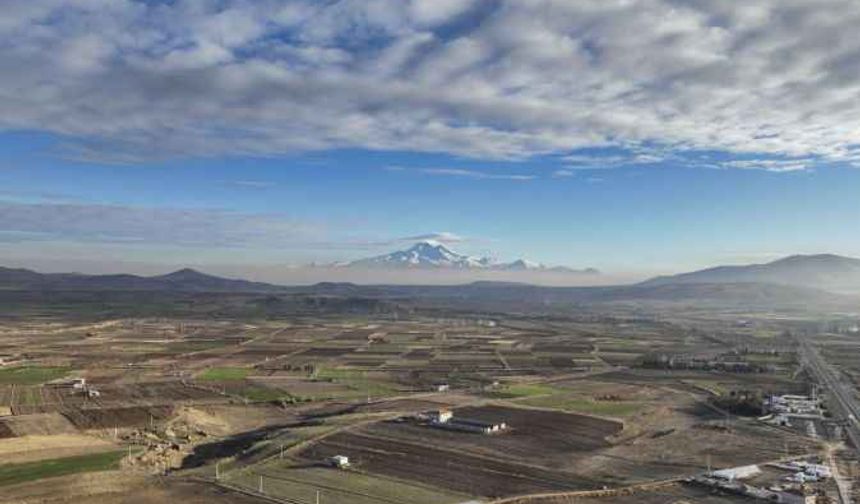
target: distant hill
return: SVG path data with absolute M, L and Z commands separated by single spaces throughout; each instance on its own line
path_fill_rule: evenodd
M 677 275 L 656 277 L 641 284 L 649 286 L 679 284 L 761 283 L 767 284 L 799 286 L 838 292 L 860 292 L 860 260 L 832 254 L 820 254 L 818 255 L 794 255 L 768 263 L 737 266 L 721 266 Z
M 31 290 L 79 290 L 83 291 L 114 290 L 128 290 L 210 292 L 270 292 L 282 290 L 284 288 L 269 284 L 223 278 L 202 273 L 192 269 L 184 269 L 164 275 L 147 277 L 127 274 L 99 275 L 88 275 L 72 273 L 59 273 L 45 274 L 23 269 L 0 268 L 0 289 Z
M 300 305 L 308 308 L 384 310 L 387 303 L 413 302 L 419 305 L 459 308 L 469 307 L 490 310 L 555 309 L 564 310 L 583 305 L 624 303 L 645 306 L 679 305 L 704 308 L 721 307 L 748 309 L 855 309 L 860 301 L 855 297 L 831 292 L 818 288 L 816 284 L 830 284 L 836 280 L 854 278 L 860 261 L 836 256 L 795 256 L 764 265 L 721 267 L 680 275 L 656 278 L 640 284 L 592 287 L 546 287 L 524 283 L 483 281 L 458 285 L 361 285 L 343 282 L 325 282 L 312 285 L 290 287 L 218 277 L 187 268 L 159 276 L 116 275 L 44 274 L 24 269 L 0 268 L 0 291 L 12 296 L 13 291 L 40 293 L 93 293 L 101 296 L 105 292 L 174 292 L 182 295 L 201 293 L 265 294 L 263 304 L 271 307 Z
M 477 282 L 458 286 L 392 286 L 390 291 L 413 297 L 449 297 L 454 298 L 519 301 L 524 303 L 538 301 L 542 303 L 605 303 L 633 301 L 638 302 L 680 302 L 692 304 L 699 303 L 774 305 L 799 304 L 840 303 L 855 301 L 853 298 L 812 288 L 758 283 L 688 283 L 647 285 L 643 284 L 633 285 L 590 287 L 546 287 L 524 284 L 497 282 Z

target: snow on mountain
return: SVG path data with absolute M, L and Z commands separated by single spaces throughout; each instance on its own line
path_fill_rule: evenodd
M 485 268 L 493 263 L 489 258 L 477 258 L 457 253 L 449 249 L 439 242 L 426 241 L 417 243 L 410 248 L 384 255 L 359 260 L 347 263 L 347 267 L 396 267 L 419 268 L 453 268 L 460 269 Z
M 542 264 L 521 259 L 508 263 L 498 262 L 488 257 L 474 257 L 455 252 L 438 242 L 432 241 L 422 241 L 405 250 L 396 251 L 391 253 L 341 264 L 339 266 L 355 268 L 377 268 L 452 269 L 475 270 L 514 271 L 547 271 L 573 273 L 581 271 L 563 267 L 548 267 Z M 584 270 L 589 273 L 598 273 L 595 269 Z

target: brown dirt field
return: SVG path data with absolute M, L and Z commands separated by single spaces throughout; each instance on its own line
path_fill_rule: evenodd
M 126 405 L 130 403 L 143 404 L 168 404 L 177 401 L 198 401 L 223 400 L 223 397 L 218 394 L 201 389 L 186 386 L 179 382 L 151 382 L 138 384 L 109 387 L 102 389 L 102 402 L 121 402 Z
M 23 415 L 8 417 L 4 417 L 0 423 L 4 423 L 16 436 L 41 435 L 72 434 L 78 433 L 76 427 L 64 417 L 58 413 L 39 413 L 41 414 Z
M 693 504 L 740 504 L 753 502 L 746 498 L 713 493 L 706 489 L 696 488 L 680 484 L 676 484 L 653 490 L 638 492 L 629 495 L 606 497 L 578 498 L 574 500 L 566 498 L 529 499 L 528 504 L 568 504 L 572 502 L 590 504 Z
M 266 501 L 220 489 L 208 484 L 178 481 L 156 480 L 140 475 L 117 471 L 107 471 L 51 478 L 7 487 L 3 487 L 3 503 L 20 504 L 159 504 L 180 502 L 184 504 L 260 504 Z
M 90 453 L 94 453 L 113 450 L 117 450 L 117 445 L 94 437 L 77 434 L 62 434 L 50 436 L 27 436 L 4 439 L 0 440 L 0 459 L 4 463 L 18 463 L 80 455 Z
M 11 405 L 12 399 L 12 390 L 13 390 L 11 385 L 0 385 L 0 406 L 7 406 Z
M 249 380 L 254 383 L 264 386 L 279 388 L 285 390 L 293 395 L 301 397 L 314 397 L 318 398 L 333 397 L 350 390 L 347 386 L 333 382 L 321 381 L 312 381 L 304 378 L 275 376 L 269 377 L 252 376 Z
M 322 347 L 314 347 L 296 354 L 297 357 L 335 357 L 351 353 L 355 350 L 352 348 Z
M 415 439 L 415 444 L 352 433 L 341 433 L 327 438 L 303 451 L 301 456 L 309 461 L 317 462 L 338 454 L 348 455 L 358 470 L 366 471 L 470 494 L 494 497 L 549 491 L 592 489 L 599 487 L 599 483 L 569 474 L 516 463 L 517 459 L 505 459 L 498 457 L 482 457 L 451 449 L 441 449 L 419 438 Z
M 265 500 L 225 490 L 210 484 L 186 482 L 160 482 L 122 494 L 108 496 L 97 499 L 89 499 L 74 501 L 83 504 L 162 504 L 167 503 L 198 504 L 264 504 L 270 502 Z
M 369 426 L 366 430 L 371 435 L 410 442 L 417 442 L 494 457 L 507 458 L 544 467 L 567 469 L 572 468 L 580 458 L 595 450 L 611 446 L 606 439 L 622 430 L 622 423 L 588 416 L 554 411 L 496 406 L 456 408 L 455 416 L 479 420 L 504 422 L 509 425 L 509 431 L 494 435 L 486 435 L 446 430 L 409 423 L 383 422 Z
M 361 405 L 356 409 L 356 412 L 377 412 L 396 411 L 419 412 L 443 408 L 450 408 L 450 404 L 426 400 L 416 399 L 399 399 L 390 401 L 383 401 L 369 404 Z
M 15 433 L 1 420 L 0 421 L 0 439 L 15 437 Z
M 46 479 L 3 487 L 3 502 L 19 504 L 70 503 L 89 502 L 94 504 L 98 502 L 108 502 L 101 499 L 111 494 L 119 494 L 131 488 L 138 487 L 144 483 L 141 476 L 131 476 L 115 471 L 107 471 L 72 475 Z
M 587 353 L 593 351 L 593 346 L 589 343 L 539 343 L 534 345 L 532 349 L 534 352 L 551 353 L 555 354 L 558 353 L 566 354 L 573 353 Z
M 579 471 L 594 478 L 610 480 L 618 484 L 630 484 L 655 479 L 664 479 L 688 475 L 705 470 L 709 456 L 714 467 L 729 467 L 756 463 L 779 458 L 785 455 L 785 440 L 789 441 L 788 446 L 792 455 L 816 451 L 816 442 L 793 435 L 788 435 L 776 429 L 745 423 L 735 423 L 729 431 L 712 428 L 704 423 L 683 428 L 656 438 L 650 435 L 645 435 L 601 451 L 580 464 Z
M 205 405 L 195 406 L 193 409 L 201 413 L 215 418 L 217 422 L 223 422 L 227 433 L 232 433 L 250 431 L 274 424 L 281 424 L 295 419 L 294 413 L 285 411 L 279 407 L 260 404 L 248 406 L 240 405 Z
M 230 434 L 232 431 L 229 421 L 227 419 L 217 416 L 198 408 L 190 407 L 182 407 L 177 411 L 175 416 L 168 422 L 172 425 L 186 425 L 205 432 L 209 435 L 213 435 L 220 436 Z
M 63 412 L 71 408 L 118 407 L 172 404 L 179 401 L 196 403 L 207 402 L 224 402 L 224 397 L 216 393 L 201 389 L 186 386 L 176 380 L 167 382 L 154 382 L 120 385 L 103 385 L 98 387 L 101 397 L 89 400 L 80 394 L 73 394 L 69 388 L 45 387 L 19 387 L 12 410 L 15 415 L 57 412 Z
M 71 424 L 80 429 L 99 429 L 135 427 L 140 428 L 148 426 L 151 419 L 157 422 L 168 418 L 173 415 L 173 407 L 167 406 L 158 406 L 154 407 L 136 407 L 114 408 L 84 409 L 70 410 L 62 414 Z

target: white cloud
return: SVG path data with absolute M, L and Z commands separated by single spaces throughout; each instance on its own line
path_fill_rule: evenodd
M 332 1 L 218 0 L 147 2 L 128 0 L 5 0 L 0 25 L 0 129 L 49 131 L 66 137 L 80 158 L 125 162 L 158 157 L 235 154 L 274 155 L 302 150 L 350 147 L 438 152 L 494 159 L 569 152 L 588 147 L 621 146 L 636 153 L 641 146 L 660 146 L 664 151 L 709 150 L 756 156 L 856 161 L 860 124 L 860 38 L 854 35 L 860 16 L 860 3 L 853 0 L 762 0 L 747 3 L 704 0 L 561 1 L 355 0 Z
M 435 233 L 430 233 L 411 236 L 401 238 L 399 241 L 404 242 L 433 241 L 443 243 L 461 243 L 467 241 L 467 238 L 450 232 L 433 232 Z
M 537 177 L 533 175 L 509 174 L 490 173 L 472 170 L 455 168 L 428 168 L 419 170 L 422 173 L 437 176 L 447 176 L 480 180 L 501 180 L 524 181 L 534 180 Z
M 773 172 L 783 172 L 804 171 L 810 168 L 815 160 L 809 159 L 748 159 L 744 160 L 736 160 L 726 161 L 720 164 L 721 167 L 727 168 L 748 169 L 761 170 Z
M 242 213 L 213 209 L 158 208 L 76 203 L 28 203 L 0 201 L 0 234 L 16 241 L 40 241 L 53 240 L 86 243 L 135 243 L 143 245 L 170 245 L 200 247 L 280 247 L 321 243 L 327 239 L 323 226 L 295 220 L 283 215 Z
M 168 246 L 213 251 L 238 248 L 260 250 L 270 250 L 278 256 L 288 250 L 325 251 L 343 250 L 364 251 L 401 246 L 419 241 L 433 241 L 450 244 L 476 241 L 452 232 L 443 231 L 404 236 L 381 236 L 356 228 L 355 224 L 336 226 L 323 222 L 301 221 L 282 214 L 239 212 L 207 208 L 180 208 L 95 204 L 80 202 L 61 202 L 52 198 L 42 201 L 17 201 L 0 191 L 0 211 L 0 243 L 61 242 L 66 244 L 105 245 L 133 244 L 138 247 Z

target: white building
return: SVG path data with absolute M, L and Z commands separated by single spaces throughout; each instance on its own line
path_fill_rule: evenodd
M 432 412 L 429 415 L 431 421 L 435 423 L 446 423 L 453 418 L 453 412 L 448 409 L 440 409 L 440 410 Z
M 710 474 L 711 477 L 727 481 L 731 481 L 745 479 L 753 477 L 761 473 L 760 468 L 756 465 L 750 465 L 746 466 L 742 466 L 712 471 Z
M 346 456 L 340 455 L 336 455 L 330 458 L 330 463 L 335 467 L 341 469 L 347 469 L 350 465 L 349 458 Z

